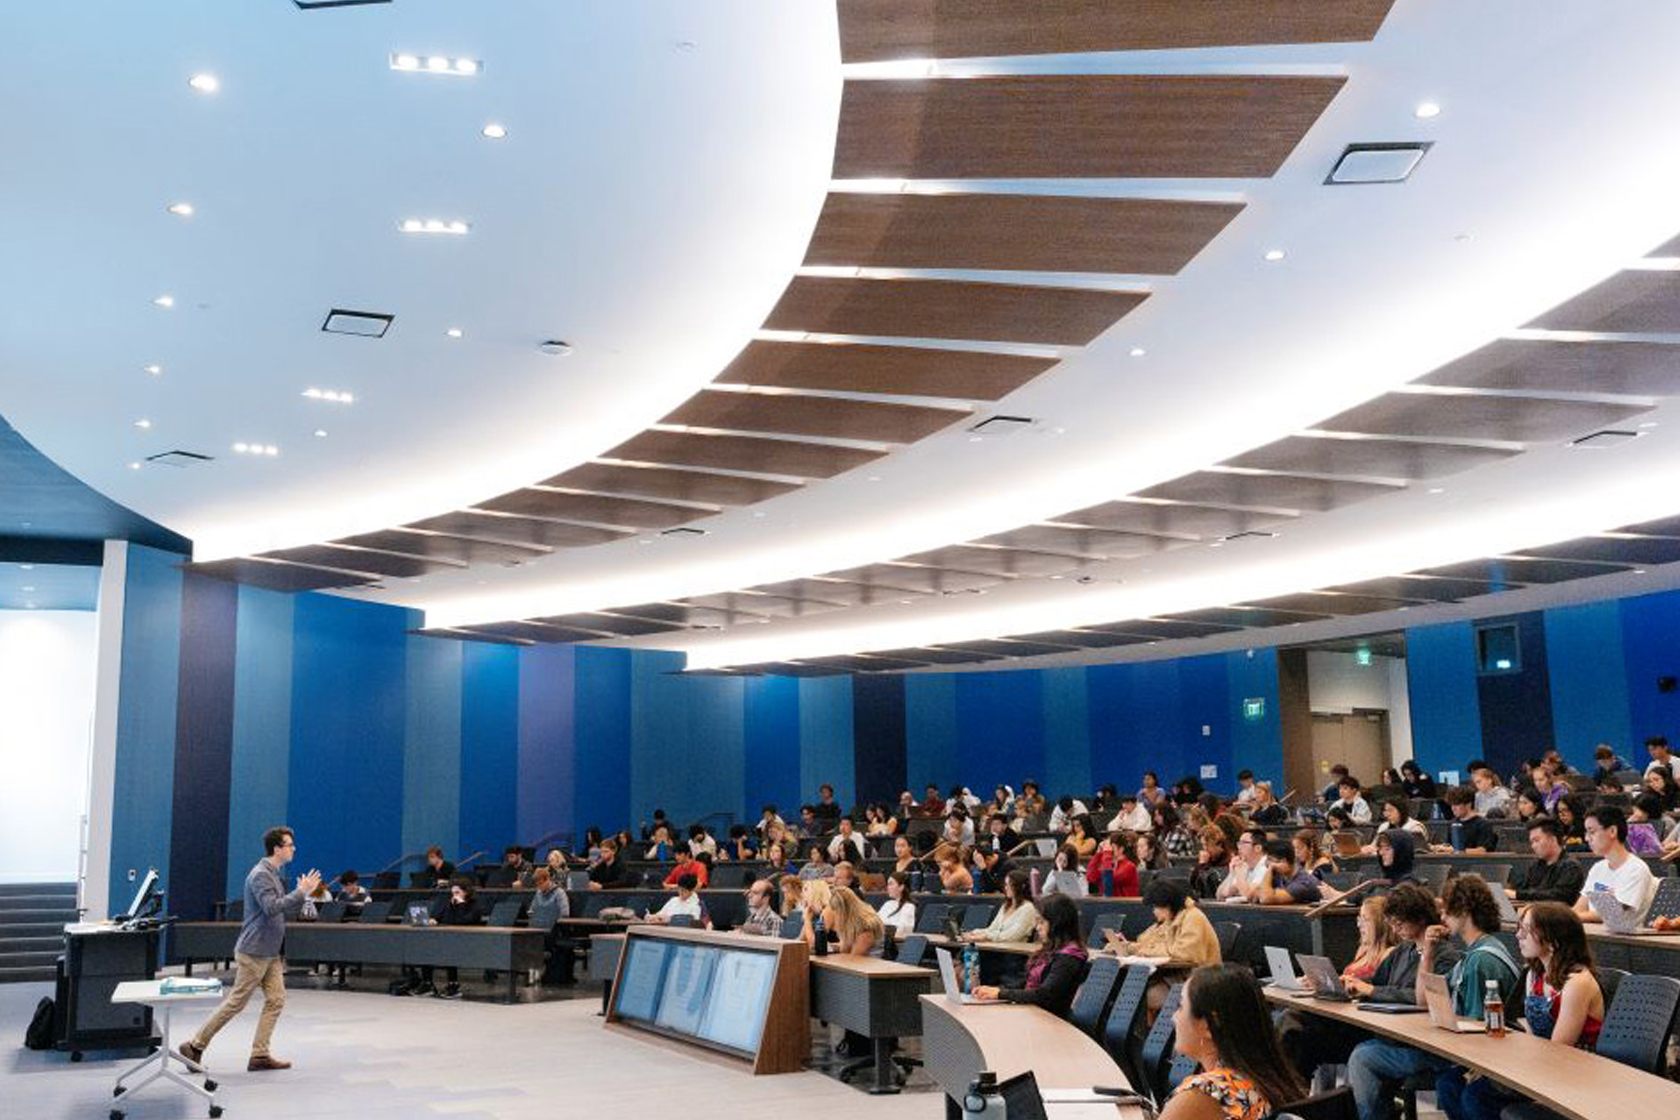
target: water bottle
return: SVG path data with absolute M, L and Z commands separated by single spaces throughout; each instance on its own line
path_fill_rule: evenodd
M 661 841 L 656 847 L 655 857 L 657 861 L 662 862 L 669 860 L 669 852 L 668 845 Z
M 1504 1037 L 1505 1032 L 1505 1020 L 1502 997 L 1497 981 L 1489 980 L 1486 984 L 1486 990 L 1484 998 L 1484 1020 L 1487 1036 L 1494 1038 Z
M 1112 866 L 1106 866 L 1101 871 L 1101 883 L 1102 895 L 1105 897 L 1114 897 L 1114 872 Z
M 971 942 L 965 946 L 963 957 L 964 969 L 964 991 L 971 995 L 979 982 L 979 952 L 977 946 Z
M 827 934 L 820 912 L 812 915 L 811 924 L 813 939 L 813 950 L 815 955 L 822 956 L 828 954 L 828 941 Z
M 971 893 L 977 895 L 983 892 L 983 879 L 984 873 L 977 873 L 971 872 Z
M 1041 872 L 1039 868 L 1035 867 L 1030 869 L 1029 875 L 1030 887 L 1030 892 L 1035 899 L 1040 896 L 1042 883 Z
M 986 1118 L 986 1120 L 1006 1120 L 1007 1112 L 1006 1104 L 999 1090 L 995 1073 L 987 1071 L 980 1073 L 971 1084 L 963 1100 L 962 1113 L 964 1117 Z

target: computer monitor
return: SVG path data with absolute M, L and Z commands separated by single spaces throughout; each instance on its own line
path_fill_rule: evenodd
M 130 922 L 147 915 L 152 903 L 161 900 L 162 892 L 156 889 L 159 876 L 156 868 L 150 868 L 142 880 L 129 908 L 116 919 L 122 922 Z

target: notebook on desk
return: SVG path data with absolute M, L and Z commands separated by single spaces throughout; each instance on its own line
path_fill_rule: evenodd
M 1427 1008 L 1432 1024 L 1436 1027 L 1458 1033 L 1470 1033 L 1485 1032 L 1486 1024 L 1479 1020 L 1461 1018 L 1457 1016 L 1445 977 L 1432 972 L 1423 973 L 1422 980 Z

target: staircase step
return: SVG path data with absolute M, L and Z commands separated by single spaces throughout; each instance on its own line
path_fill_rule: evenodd
M 0 953 L 0 967 L 54 967 L 60 950 L 34 952 L 12 952 Z
M 27 966 L 15 967 L 0 964 L 0 983 L 51 982 L 56 979 L 56 969 L 52 967 Z
M 21 952 L 31 953 L 48 952 L 61 952 L 65 944 L 63 935 L 53 936 L 21 937 L 7 936 L 0 930 L 0 960 L 9 954 Z
M 35 894 L 31 895 L 14 895 L 0 898 L 0 916 L 20 910 L 41 909 L 76 909 L 78 904 L 75 895 L 59 895 Z
M 73 917 L 66 917 L 64 921 L 54 922 L 11 923 L 0 921 L 0 939 L 9 938 L 27 938 L 50 937 L 57 939 L 62 939 L 64 925 L 75 920 Z
M 0 897 L 22 894 L 49 893 L 54 894 L 75 894 L 76 885 L 73 881 L 51 882 L 0 883 Z
M 76 921 L 78 912 L 74 909 L 66 909 L 55 907 L 0 911 L 0 926 L 8 926 L 14 924 L 35 924 L 47 922 L 61 923 Z

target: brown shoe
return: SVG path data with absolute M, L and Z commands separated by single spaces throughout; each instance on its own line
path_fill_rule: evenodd
M 202 1065 L 204 1050 L 190 1041 L 184 1041 L 177 1048 L 178 1055 L 196 1065 Z
M 265 1055 L 263 1056 L 253 1056 L 248 1060 L 247 1071 L 280 1070 L 291 1068 L 292 1063 Z

